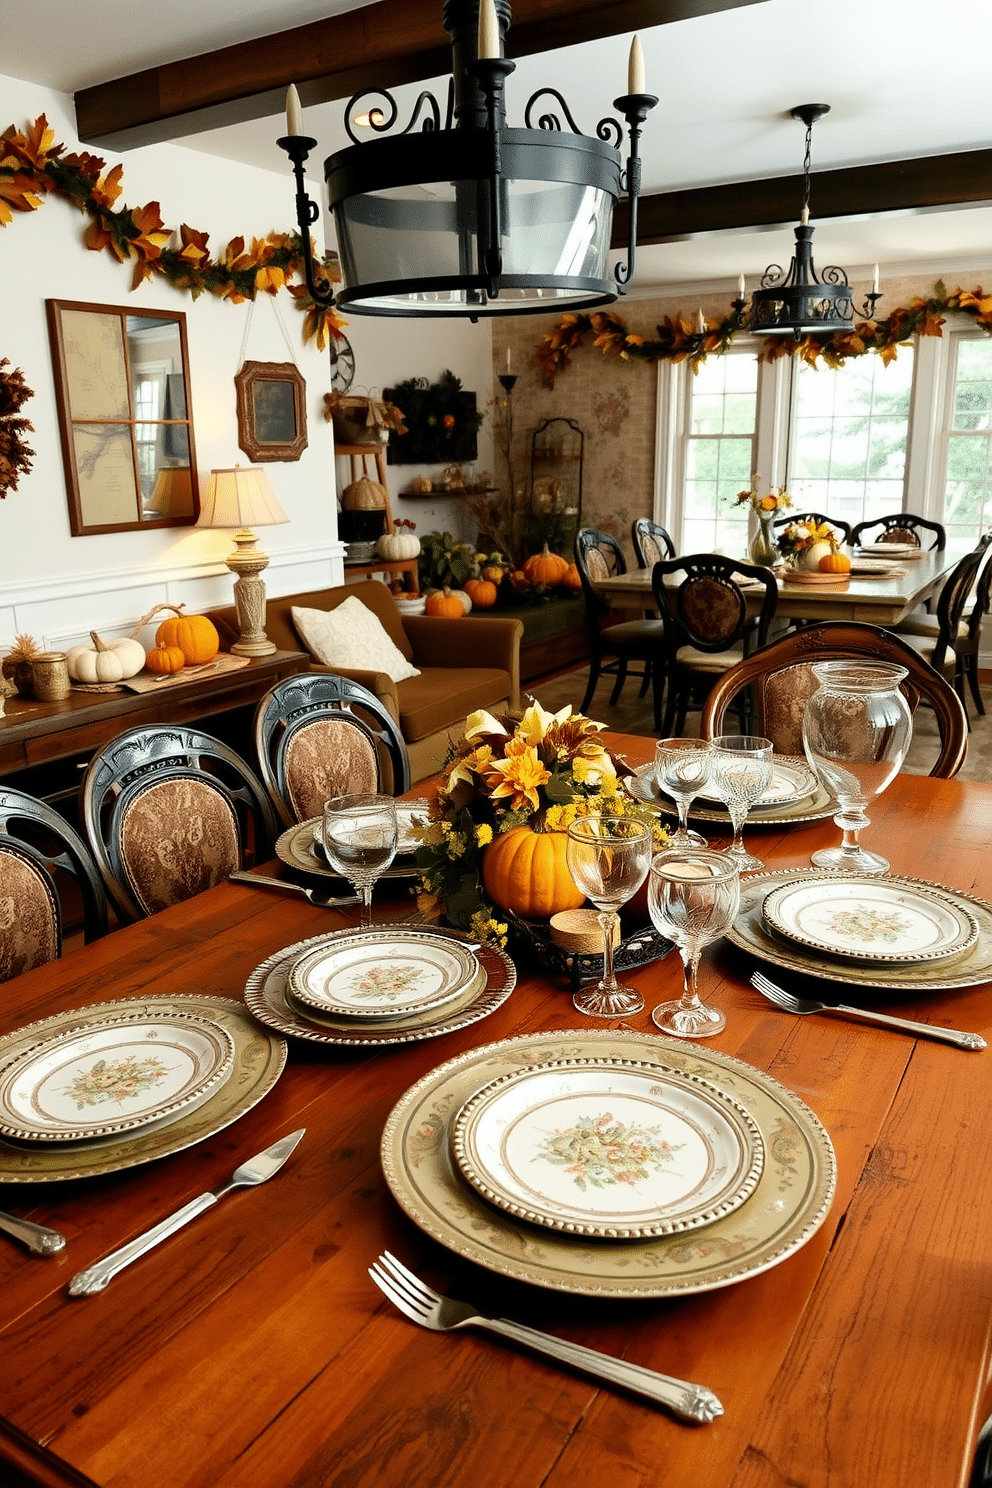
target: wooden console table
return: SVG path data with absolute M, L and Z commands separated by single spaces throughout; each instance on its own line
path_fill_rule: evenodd
M 276 682 L 309 669 L 310 657 L 301 651 L 277 651 L 238 669 L 173 681 L 152 692 L 73 693 L 59 703 L 20 698 L 9 698 L 0 721 L 0 780 L 55 804 L 75 798 L 80 768 L 97 748 L 129 728 L 146 724 L 190 723 L 223 738 L 250 762 L 251 716 L 258 701 Z

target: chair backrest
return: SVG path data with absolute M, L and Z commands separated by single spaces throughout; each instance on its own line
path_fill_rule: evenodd
M 938 636 L 931 664 L 939 671 L 942 667 L 948 650 L 955 652 L 959 628 L 969 598 L 975 593 L 977 598 L 977 584 L 986 554 L 992 541 L 992 533 L 983 536 L 976 547 L 964 556 L 947 577 L 937 599 L 936 614 L 938 622 Z M 981 616 L 977 622 L 980 629 Z
M 863 521 L 855 526 L 851 535 L 852 544 L 860 543 L 864 534 L 869 533 L 869 542 L 890 542 L 923 546 L 922 533 L 933 534 L 933 540 L 928 545 L 929 549 L 941 551 L 946 547 L 946 533 L 943 524 L 909 513 L 896 513 L 884 517 Z
M 800 514 L 790 515 L 776 519 L 773 523 L 773 527 L 778 528 L 783 527 L 792 522 L 803 524 L 813 521 L 820 525 L 827 524 L 839 534 L 843 543 L 848 545 L 851 541 L 852 531 L 851 525 L 842 519 L 835 518 L 818 512 L 807 511 Z
M 661 525 L 646 517 L 639 517 L 633 522 L 631 531 L 632 541 L 640 569 L 653 569 L 655 563 L 664 559 L 676 557 L 676 548 L 673 540 L 667 530 Z
M 61 954 L 63 916 L 60 901 L 61 874 L 67 874 L 81 900 L 86 941 L 94 940 L 107 931 L 107 902 L 97 869 L 83 840 L 59 813 L 45 803 L 15 789 L 0 786 L 0 982 L 52 960 Z
M 662 619 L 670 656 L 685 645 L 707 653 L 724 651 L 747 636 L 753 636 L 757 645 L 763 645 L 777 604 L 778 592 L 777 582 L 769 569 L 716 554 L 693 554 L 658 562 L 652 570 L 652 586 L 657 607 Z M 739 583 L 742 578 L 762 588 L 760 609 L 756 618 L 748 618 L 748 595 Z M 671 576 L 683 575 L 678 583 L 668 582 Z
M 386 708 L 370 691 L 350 679 L 328 674 L 303 674 L 280 681 L 259 701 L 254 720 L 254 745 L 260 776 L 279 818 L 285 827 L 321 814 L 325 802 L 335 795 L 384 791 L 398 796 L 410 788 L 410 768 L 405 744 L 398 726 Z
M 983 554 L 977 578 L 973 588 L 974 600 L 967 619 L 969 646 L 970 650 L 977 650 L 980 639 L 983 620 L 992 605 L 992 534 L 987 534 L 982 540 Z
M 224 743 L 198 730 L 177 724 L 131 729 L 102 748 L 91 761 L 81 784 L 81 813 L 88 839 L 109 895 L 122 918 L 134 920 L 184 900 L 223 881 L 231 871 L 270 857 L 277 824 L 265 790 L 250 768 Z
M 757 731 L 773 740 L 777 753 L 803 755 L 802 722 L 807 701 L 818 685 L 811 669 L 815 662 L 855 657 L 904 665 L 909 676 L 903 685 L 913 708 L 920 697 L 927 699 L 936 714 L 941 743 L 940 752 L 930 774 L 948 779 L 960 770 L 966 755 L 968 726 L 965 711 L 955 691 L 915 649 L 892 633 L 868 624 L 840 621 L 813 623 L 774 640 L 725 673 L 714 686 L 705 702 L 700 727 L 701 736 L 709 739 L 723 732 L 726 710 L 737 693 L 753 683 L 757 692 Z
M 574 544 L 575 563 L 579 573 L 588 616 L 592 617 L 608 613 L 610 606 L 608 601 L 593 589 L 592 581 L 625 574 L 627 570 L 626 561 L 618 540 L 610 534 L 591 528 L 583 528 L 577 532 Z

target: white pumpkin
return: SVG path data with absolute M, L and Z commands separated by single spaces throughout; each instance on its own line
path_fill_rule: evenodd
M 389 561 L 404 560 L 418 556 L 420 552 L 420 540 L 413 534 L 398 531 L 382 535 L 378 540 L 376 546 L 376 551 L 379 556 Z
M 471 597 L 466 593 L 464 589 L 451 589 L 451 594 L 460 601 L 466 614 L 472 611 L 473 605 Z
M 95 632 L 91 632 L 92 646 L 81 645 L 69 648 L 67 652 L 67 665 L 70 679 L 89 684 L 114 682 L 135 676 L 145 664 L 145 649 L 136 639 L 123 637 L 106 644 Z
M 826 541 L 821 541 L 812 544 L 809 548 L 801 551 L 799 555 L 799 567 L 802 571 L 819 572 L 820 560 L 834 551 L 832 544 Z

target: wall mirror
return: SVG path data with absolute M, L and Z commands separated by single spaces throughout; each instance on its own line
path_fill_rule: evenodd
M 235 378 L 240 449 L 254 462 L 275 461 L 289 462 L 299 460 L 308 443 L 305 401 L 305 380 L 294 363 L 264 363 L 247 360 Z
M 192 422 L 185 314 L 172 312 L 49 300 L 47 306 L 69 505 L 70 527 L 73 535 L 193 524 L 200 513 Z

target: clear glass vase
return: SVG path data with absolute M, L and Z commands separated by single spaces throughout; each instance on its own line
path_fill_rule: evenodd
M 773 567 L 781 561 L 775 538 L 773 526 L 774 514 L 770 513 L 765 514 L 757 513 L 759 529 L 749 546 L 749 557 L 752 564 L 763 567 Z

